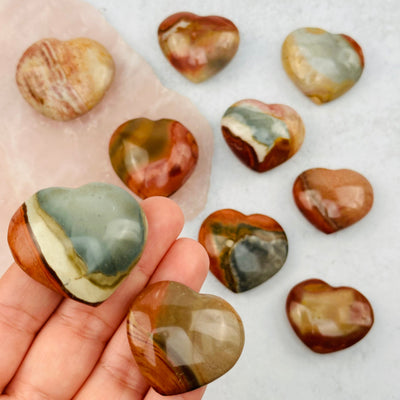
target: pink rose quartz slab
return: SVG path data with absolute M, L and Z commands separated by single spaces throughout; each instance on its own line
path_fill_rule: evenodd
M 177 120 L 188 128 L 195 137 L 199 147 L 199 157 L 197 166 L 189 179 L 171 198 L 180 205 L 187 219 L 192 219 L 204 208 L 207 198 L 213 146 L 212 130 L 207 121 L 187 98 L 162 86 L 149 65 L 125 43 L 118 33 L 92 5 L 76 0 L 32 0 L 21 3 L 14 0 L 3 0 L 0 5 L 0 45 L 3 61 L 0 68 L 0 207 L 0 276 L 13 260 L 6 242 L 8 223 L 18 206 L 40 189 L 53 186 L 76 187 L 94 181 L 108 182 L 126 188 L 113 170 L 108 155 L 108 144 L 113 131 L 126 120 L 143 117 L 155 120 L 166 118 Z M 25 49 L 39 39 L 52 37 L 62 40 L 80 37 L 86 37 L 98 41 L 108 50 L 114 59 L 116 70 L 114 81 L 101 102 L 92 110 L 78 119 L 66 122 L 53 121 L 37 113 L 23 98 L 19 92 L 15 80 L 16 66 Z

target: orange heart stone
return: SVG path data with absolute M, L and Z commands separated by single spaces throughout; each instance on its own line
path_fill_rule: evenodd
M 268 104 L 252 99 L 246 99 L 238 102 L 229 107 L 223 116 L 221 123 L 222 132 L 226 142 L 234 153 L 245 165 L 258 172 L 263 172 L 271 169 L 281 164 L 293 156 L 300 148 L 304 140 L 305 128 L 301 118 L 295 110 L 288 106 L 280 104 Z
M 191 175 L 196 165 L 198 158 L 198 145 L 193 135 L 187 128 L 177 121 L 168 119 L 154 121 L 144 118 L 138 118 L 126 122 L 116 129 L 111 138 L 109 146 L 109 154 L 112 166 L 119 177 L 133 192 L 142 198 L 153 196 L 169 196 L 179 189 Z
M 350 89 L 358 80 L 363 72 L 364 64 L 364 56 L 361 48 L 355 40 L 345 34 L 333 34 L 319 28 L 300 28 L 289 34 L 282 45 L 282 60 L 285 71 L 299 89 L 316 104 L 328 102 L 340 96 Z
M 181 12 L 170 16 L 161 23 L 158 30 L 158 37 L 160 46 L 165 56 L 176 69 L 189 80 L 195 83 L 202 82 L 216 74 L 228 64 L 237 52 L 239 44 L 239 33 L 237 27 L 229 20 L 225 18 L 217 16 L 207 16 L 203 17 L 187 12 Z
M 52 119 L 65 121 L 79 117 L 87 112 L 100 102 L 113 80 L 115 67 L 112 57 L 100 43 L 87 38 L 79 38 L 66 41 L 62 41 L 52 38 L 38 41 L 29 47 L 22 56 L 17 66 L 16 79 L 18 87 L 23 97 L 35 110 Z
M 244 341 L 244 332 L 243 325 L 239 316 L 233 308 L 227 302 L 220 298 L 212 295 L 199 294 L 182 284 L 176 282 L 162 281 L 149 286 L 135 299 L 128 314 L 128 339 L 133 355 L 142 374 L 156 391 L 163 395 L 172 395 L 187 392 L 212 382 L 233 367 L 242 352 Z
M 347 169 L 333 170 L 321 168 L 313 168 L 305 171 L 296 178 L 293 188 L 293 194 L 296 204 L 304 216 L 318 229 L 328 234 L 345 228 L 353 224 L 361 219 L 368 213 L 372 206 L 373 202 L 373 190 L 371 185 L 367 179 L 362 175 L 352 170 Z
M 280 270 L 285 263 L 288 251 L 288 243 L 286 235 L 280 224 L 270 217 L 260 214 L 255 214 L 247 216 L 237 211 L 230 209 L 223 209 L 213 213 L 202 223 L 199 233 L 199 242 L 205 247 L 210 259 L 210 270 L 224 285 L 234 292 L 244 292 L 261 284 L 270 278 Z
M 368 300 L 358 291 L 350 287 L 333 287 L 318 279 L 309 279 L 294 286 L 287 297 L 286 311 L 290 324 L 301 341 L 313 351 L 319 353 L 329 353 L 341 350 L 351 346 L 361 340 L 370 330 L 374 321 L 373 310 Z

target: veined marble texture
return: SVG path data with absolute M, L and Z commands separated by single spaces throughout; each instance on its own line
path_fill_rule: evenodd
M 359 79 L 364 67 L 364 58 L 362 50 L 356 41 L 347 35 L 341 34 L 332 34 L 320 28 L 300 28 L 288 35 L 282 46 L 282 59 L 283 65 L 288 75 L 300 90 L 316 104 L 328 102 L 340 96 L 350 89 Z
M 300 148 L 304 140 L 305 130 L 302 120 L 295 110 L 286 105 L 276 104 L 266 104 L 257 100 L 247 99 L 235 103 L 227 109 L 222 118 L 221 123 L 222 132 L 226 142 L 234 153 L 245 165 L 258 172 L 264 172 L 281 164 L 293 156 Z
M 23 204 L 14 215 L 9 226 L 8 241 L 15 260 L 19 266 L 33 278 L 57 292 L 85 303 L 96 305 L 107 299 L 116 289 L 138 261 L 145 245 L 147 230 L 146 218 L 140 206 L 132 196 L 121 188 L 109 184 L 99 183 L 91 183 L 76 189 L 58 188 L 47 188 L 36 193 Z
M 23 96 L 33 108 L 47 117 L 57 120 L 68 120 L 76 118 L 86 113 L 100 102 L 113 80 L 115 69 L 114 61 L 103 45 L 91 39 L 85 38 L 80 38 L 63 41 L 53 38 L 38 40 L 24 52 L 17 66 L 16 80 L 20 91 Z

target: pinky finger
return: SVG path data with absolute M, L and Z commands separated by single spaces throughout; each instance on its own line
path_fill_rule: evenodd
M 202 387 L 193 391 L 177 395 L 169 396 L 163 396 L 157 393 L 154 389 L 150 389 L 147 394 L 144 398 L 144 400 L 199 400 L 202 398 L 206 388 Z

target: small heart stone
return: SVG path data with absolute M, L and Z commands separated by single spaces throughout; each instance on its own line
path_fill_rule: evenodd
M 322 168 L 313 168 L 305 171 L 296 178 L 293 188 L 293 194 L 296 204 L 304 216 L 317 228 L 327 234 L 332 233 L 345 228 L 355 223 L 364 217 L 371 209 L 373 202 L 373 190 L 371 185 L 365 177 L 357 172 L 347 169 L 333 170 Z
M 154 121 L 144 118 L 138 118 L 126 122 L 117 128 L 110 140 L 109 149 L 109 154 L 112 166 L 119 177 L 133 192 L 142 198 L 153 196 L 169 196 L 179 189 L 187 180 L 194 170 L 198 159 L 198 145 L 193 135 L 187 128 L 177 121 L 168 119 Z
M 232 307 L 224 300 L 216 296 L 199 294 L 182 284 L 176 282 L 162 281 L 149 286 L 137 297 L 132 305 L 128 315 L 128 339 L 133 355 L 142 374 L 156 391 L 163 395 L 173 395 L 190 391 L 214 381 L 234 366 L 242 351 L 244 343 L 244 330 L 240 317 Z
M 256 100 L 246 99 L 238 102 L 229 107 L 223 116 L 221 123 L 223 135 L 227 143 L 236 156 L 246 165 L 255 171 L 264 172 L 281 164 L 294 155 L 300 148 L 304 140 L 305 130 L 302 120 L 295 110 L 288 106 L 279 104 L 266 104 Z
M 216 74 L 228 64 L 237 52 L 239 44 L 239 33 L 237 27 L 229 20 L 225 18 L 217 16 L 207 16 L 203 17 L 187 12 L 181 12 L 170 16 L 161 23 L 158 30 L 158 38 L 160 46 L 165 56 L 170 62 L 181 74 L 194 83 L 202 82 Z
M 340 96 L 350 89 L 360 79 L 364 66 L 364 58 L 362 50 L 355 40 L 345 34 L 333 34 L 319 28 L 300 28 L 289 34 L 282 45 L 282 60 L 284 68 L 291 79 L 302 92 L 317 104 L 328 102 Z
M 288 251 L 288 243 L 286 235 L 282 227 L 273 219 L 265 215 L 255 214 L 247 216 L 237 211 L 230 209 L 222 209 L 213 213 L 204 220 L 199 231 L 199 242 L 205 247 L 210 259 L 210 270 L 225 286 L 234 292 L 243 292 L 262 284 L 280 270 L 285 263 Z
M 79 117 L 87 112 L 100 102 L 113 80 L 115 67 L 112 57 L 100 43 L 88 38 L 79 38 L 66 41 L 62 41 L 52 38 L 40 40 L 29 47 L 24 53 L 17 66 L 16 79 L 18 87 L 23 97 L 35 110 L 52 119 L 65 121 Z
M 17 211 L 12 218 L 9 226 L 8 240 L 11 251 L 16 262 L 26 273 L 39 282 L 63 295 L 91 305 L 99 304 L 108 298 L 116 289 L 138 261 L 145 245 L 147 230 L 147 222 L 143 211 L 135 199 L 128 193 L 122 189 L 112 185 L 103 183 L 91 183 L 76 189 L 54 187 L 41 190 L 28 199 Z
M 355 289 L 348 287 L 333 287 L 318 279 L 309 279 L 294 286 L 287 297 L 286 310 L 289 321 L 296 334 L 304 344 L 316 353 L 329 353 L 341 350 L 351 346 L 361 340 L 370 330 L 374 321 L 373 311 L 368 299 Z

